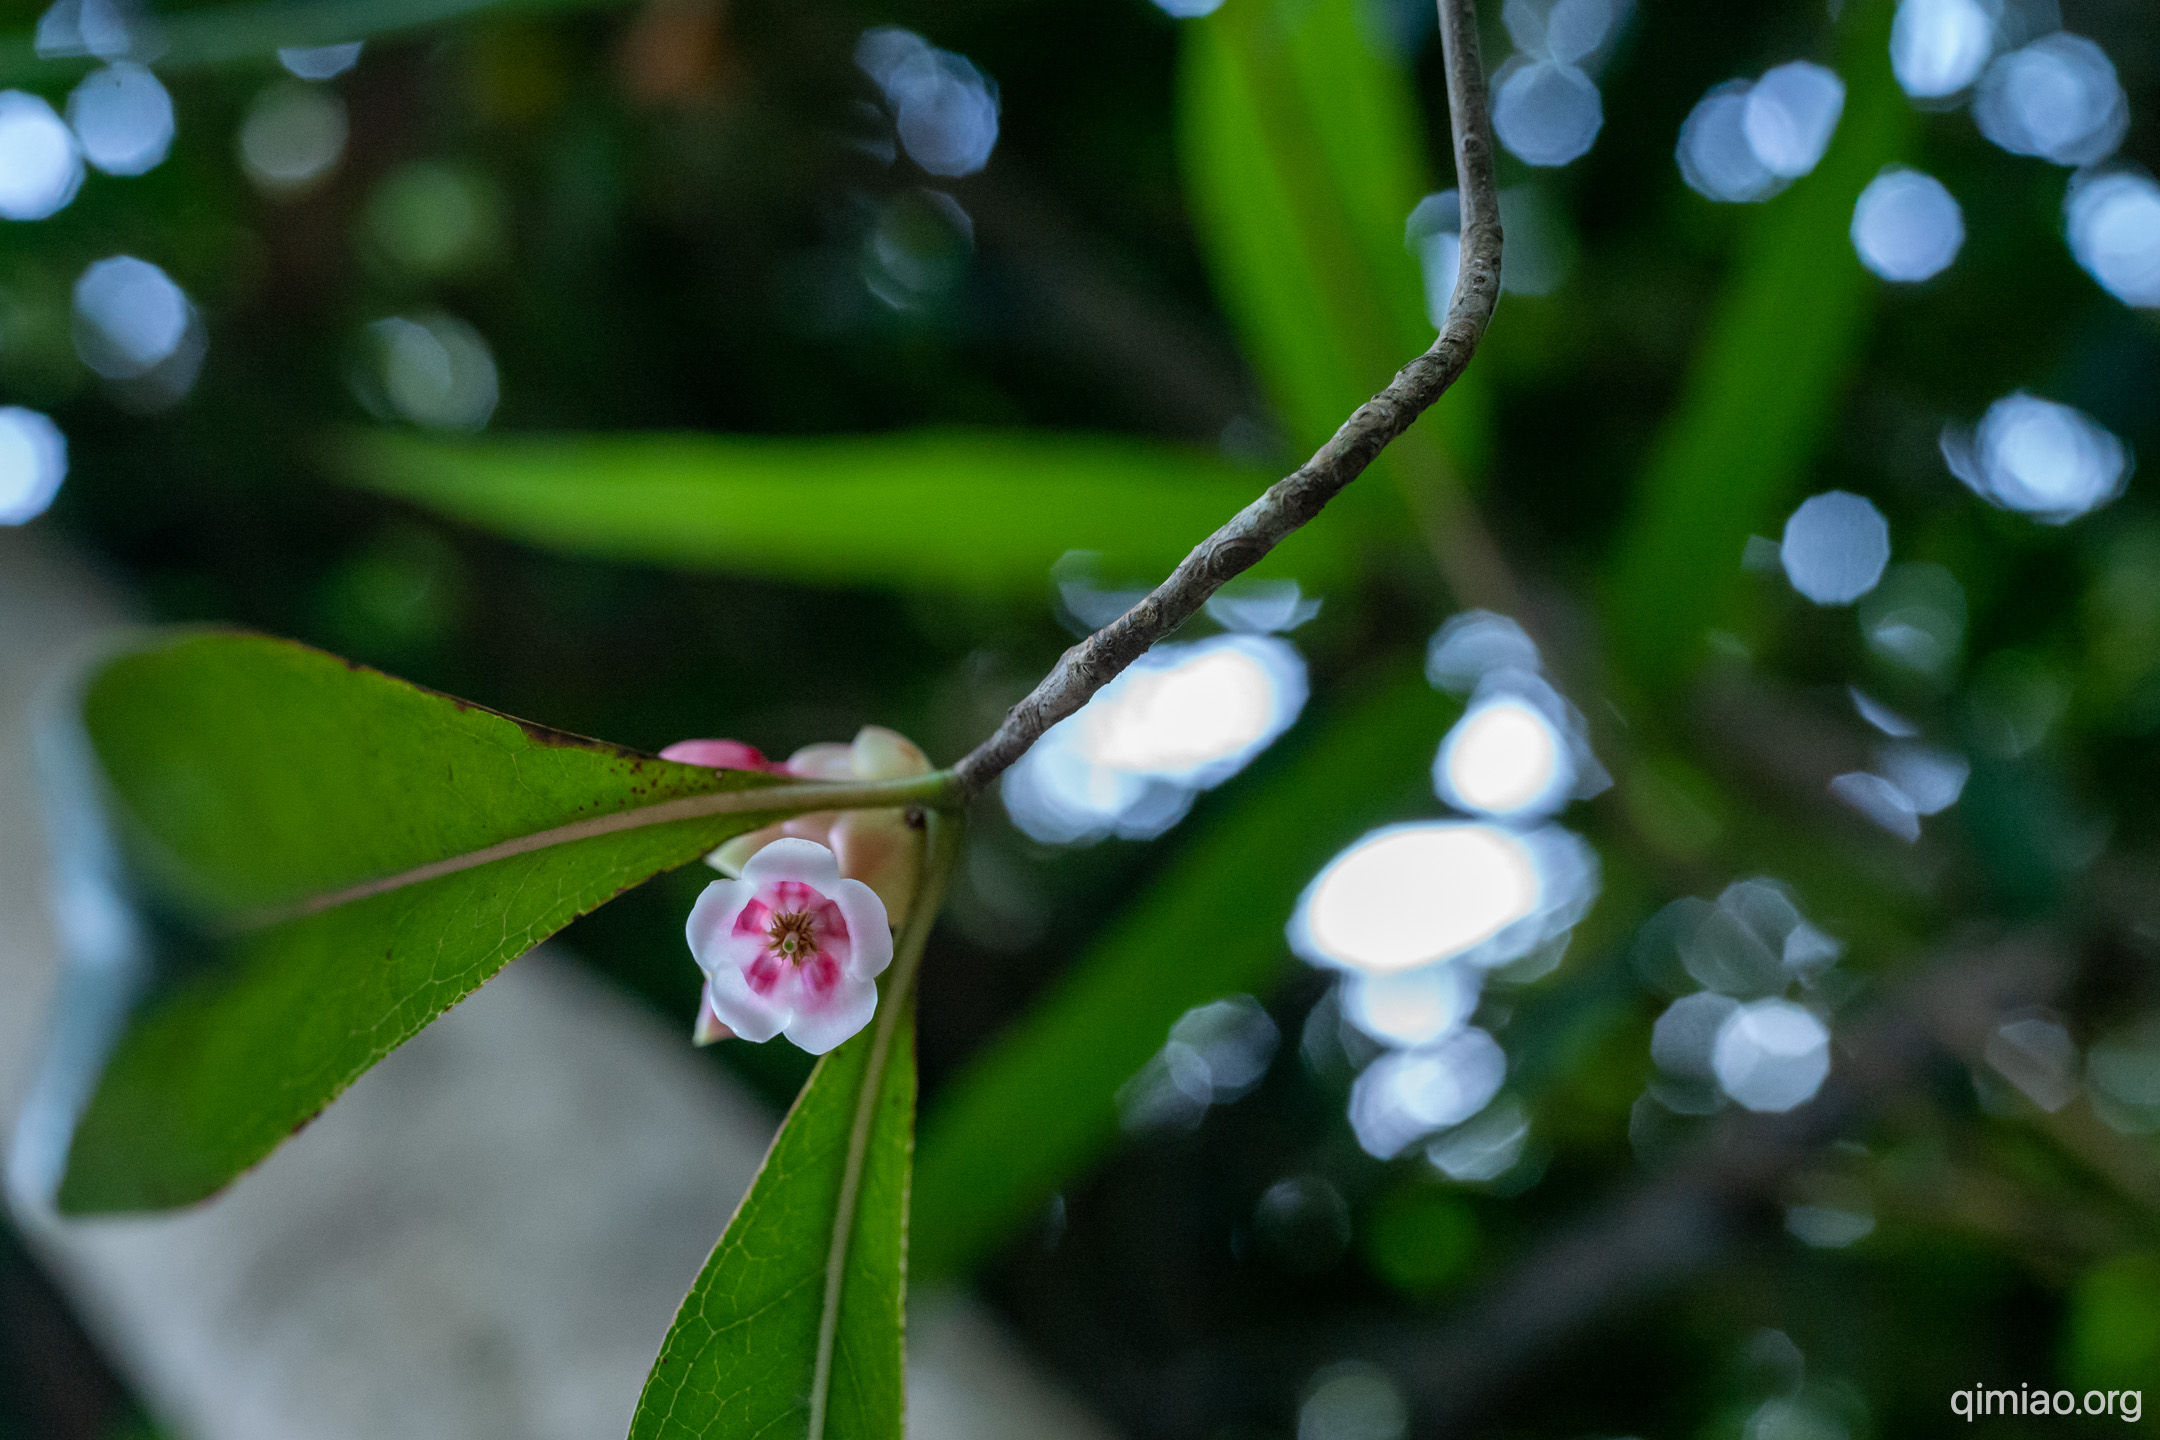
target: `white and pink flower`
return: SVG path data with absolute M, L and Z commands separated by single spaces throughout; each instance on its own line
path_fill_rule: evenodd
M 816 841 L 835 852 L 842 875 L 864 882 L 877 892 L 895 928 L 904 923 L 920 863 L 921 832 L 908 826 L 903 808 L 822 812 L 800 815 L 732 839 L 708 856 L 708 863 L 725 875 L 742 875 L 749 859 L 778 838 L 793 837 Z M 929 774 L 932 767 L 925 753 L 905 736 L 884 727 L 865 726 L 851 744 L 825 743 L 804 747 L 784 762 L 770 762 L 756 747 L 729 739 L 704 739 L 676 742 L 660 752 L 662 758 L 684 763 L 783 775 L 798 779 L 842 782 L 900 779 Z
M 783 837 L 764 846 L 744 864 L 740 878 L 715 881 L 706 887 L 690 913 L 686 934 L 694 957 L 707 978 L 696 1033 L 701 1042 L 731 1034 L 760 1043 L 780 1033 L 809 1053 L 824 1054 L 864 1028 L 878 1004 L 875 979 L 892 962 L 893 941 L 882 902 L 866 883 L 842 877 L 834 852 L 810 840 Z

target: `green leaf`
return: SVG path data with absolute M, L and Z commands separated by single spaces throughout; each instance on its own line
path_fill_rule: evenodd
M 682 1305 L 642 1393 L 630 1432 L 631 1440 L 686 1440 L 690 1437 L 790 1435 L 826 1440 L 901 1440 L 904 1414 L 903 1324 L 909 1173 L 915 1093 L 912 1004 L 888 983 L 875 1024 L 821 1060 L 778 1133 L 757 1178 Z
M 101 665 L 88 679 L 82 717 L 123 848 L 139 868 L 147 906 L 183 937 L 192 965 L 133 1018 L 76 1130 L 58 1200 L 74 1212 L 166 1207 L 204 1198 L 265 1156 L 367 1069 L 515 957 L 589 908 L 774 816 L 760 805 L 767 777 L 679 765 L 532 725 L 385 676 L 297 644 L 235 633 L 164 634 Z
M 875 584 L 1039 596 L 1051 566 L 1070 549 L 1098 552 L 1109 577 L 1156 577 L 1167 571 L 1275 478 L 1231 465 L 1207 452 L 1101 435 L 924 431 L 878 437 L 768 437 L 674 434 L 546 436 L 448 443 L 384 431 L 355 437 L 339 449 L 335 463 L 359 483 L 540 547 L 581 555 L 828 584 Z M 1347 537 L 1329 527 L 1307 527 L 1264 562 L 1263 573 L 1293 574 L 1317 586 L 1345 577 L 1353 560 Z
M 1851 12 L 1841 68 L 1850 90 L 1835 141 L 1814 173 L 1759 209 L 1695 358 L 1679 404 L 1655 445 L 1612 562 L 1607 633 L 1639 682 L 1656 689 L 1685 678 L 1702 656 L 1705 633 L 1726 620 L 1742 581 L 1741 552 L 1751 531 L 1777 532 L 1779 513 L 1823 437 L 1835 433 L 1833 413 L 1865 338 L 1879 282 L 1861 268 L 1847 234 L 1857 195 L 1881 168 L 1903 155 L 1915 127 L 1914 111 L 1893 80 L 1886 56 L 1890 5 L 1876 0 Z
M 1187 194 L 1219 294 L 1295 444 L 1313 449 L 1434 338 L 1418 263 L 1405 246 L 1409 211 L 1432 186 L 1410 80 L 1375 52 L 1364 32 L 1357 0 L 1230 0 L 1219 11 L 1184 25 L 1179 121 Z M 1454 466 L 1475 472 L 1485 461 L 1489 423 L 1481 373 L 1474 366 L 1445 399 L 1374 464 L 1414 492 Z
M 1289 957 L 1284 932 L 1295 898 L 1325 862 L 1367 828 L 1431 810 L 1430 752 L 1458 708 L 1413 674 L 1396 674 L 1363 688 L 1371 697 L 1311 735 L 1287 766 L 1234 800 L 1113 923 L 1032 1011 L 971 1061 L 943 1092 L 925 1120 L 916 1194 L 913 1265 L 917 1275 L 948 1276 L 970 1267 L 1112 1143 L 1118 1129 L 1114 1094 L 1163 1045 L 1169 1026 L 1188 1009 L 1231 993 L 1272 989 Z

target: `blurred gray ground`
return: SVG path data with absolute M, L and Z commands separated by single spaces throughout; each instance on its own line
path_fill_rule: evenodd
M 670 1031 L 563 956 L 526 957 L 370 1073 L 296 1140 L 214 1202 L 176 1216 L 73 1224 L 18 1208 L 23 1227 L 154 1412 L 184 1440 L 619 1440 L 673 1312 L 755 1170 L 773 1121 Z M 43 899 L 45 865 L 26 722 L 34 691 L 98 632 L 127 618 L 116 591 L 32 536 L 0 530 L 0 1123 L 12 1124 L 30 1084 L 60 961 Z M 909 1435 L 915 1440 L 1008 1436 L 1108 1440 L 1109 1432 L 1055 1388 L 975 1304 L 951 1295 L 917 1302 L 911 1315 Z

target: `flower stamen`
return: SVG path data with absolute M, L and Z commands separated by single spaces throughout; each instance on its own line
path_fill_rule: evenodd
M 768 948 L 786 962 L 799 966 L 818 953 L 815 916 L 807 910 L 773 914 L 768 930 Z

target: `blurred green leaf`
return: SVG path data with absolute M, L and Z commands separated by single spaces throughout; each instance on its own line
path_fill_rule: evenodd
M 622 0 L 270 0 L 208 7 L 157 17 L 157 68 L 168 71 L 270 57 L 277 49 L 337 44 L 436 25 L 492 9 L 545 10 L 613 5 Z M 0 84 L 41 84 L 100 63 L 94 57 L 41 58 L 32 31 L 0 38 Z
M 912 1004 L 884 1009 L 891 1029 L 874 1025 L 822 1059 L 791 1110 L 750 1190 L 676 1317 L 645 1387 L 630 1429 L 631 1440 L 808 1433 L 830 1440 L 900 1440 L 904 1409 L 903 1322 L 909 1170 L 915 1091 Z M 844 1178 L 859 1111 L 869 1124 L 862 1141 L 859 1188 L 851 1195 Z M 837 1225 L 846 1224 L 844 1266 L 837 1289 L 828 1281 Z
M 912 1261 L 917 1274 L 950 1275 L 971 1266 L 1108 1146 L 1117 1131 L 1115 1093 L 1164 1043 L 1169 1028 L 1186 1010 L 1231 993 L 1271 989 L 1288 958 L 1284 929 L 1297 896 L 1326 860 L 1368 828 L 1431 807 L 1428 746 L 1404 743 L 1404 736 L 1440 737 L 1455 708 L 1415 675 L 1394 674 L 1363 689 L 1371 698 L 1306 737 L 1294 760 L 1225 808 L 1118 917 L 1029 1014 L 972 1060 L 926 1115 L 917 1180 Z
M 1869 328 L 1879 281 L 1862 269 L 1848 236 L 1857 195 L 1885 165 L 1902 158 L 1915 128 L 1915 113 L 1888 69 L 1888 0 L 1849 8 L 1839 68 L 1849 90 L 1836 136 L 1818 168 L 1755 214 L 1698 350 L 1677 407 L 1654 445 L 1613 559 L 1605 631 L 1638 682 L 1654 689 L 1685 679 L 1702 656 L 1705 633 L 1725 620 L 1743 578 L 1740 555 L 1750 532 L 1779 533 L 1782 506 L 1824 438 L 1835 432 L 1834 412 Z
M 1206 452 L 1102 435 L 925 431 L 892 436 L 787 438 L 674 434 L 544 437 L 446 443 L 387 431 L 356 436 L 338 451 L 338 465 L 359 483 L 544 548 L 591 556 L 751 574 L 801 582 L 903 585 L 1033 596 L 1042 592 L 1050 566 L 1071 549 L 1097 552 L 1109 577 L 1159 577 L 1274 478 L 1233 466 Z M 1297 533 L 1262 564 L 1262 573 L 1293 574 L 1318 587 L 1347 577 L 1354 555 L 1342 528 L 1320 524 Z
M 1475 1261 L 1479 1245 L 1477 1217 L 1468 1200 L 1459 1192 L 1422 1179 L 1403 1183 L 1387 1191 L 1373 1207 L 1362 1229 L 1362 1248 L 1369 1266 L 1391 1287 L 1412 1295 L 1427 1295 L 1463 1277 Z
M 268 1154 L 368 1068 L 516 957 L 587 909 L 771 817 L 744 810 L 551 838 L 544 831 L 769 783 L 762 777 L 676 764 L 536 726 L 408 684 L 294 643 L 240 633 L 162 635 L 101 665 L 88 680 L 82 716 L 123 847 L 138 864 L 151 908 L 209 952 L 132 1020 L 75 1134 L 58 1203 L 73 1213 L 165 1207 L 203 1199 Z M 341 893 L 388 882 L 340 903 Z
M 1231 0 L 1213 15 L 1186 24 L 1178 118 L 1187 194 L 1219 294 L 1296 446 L 1312 450 L 1434 338 L 1418 261 L 1405 246 L 1408 214 L 1431 185 L 1410 77 L 1376 53 L 1355 0 L 1290 5 L 1271 0 Z M 1481 372 L 1474 366 L 1439 405 L 1374 463 L 1412 491 L 1443 480 L 1449 464 L 1474 471 L 1484 463 L 1489 422 Z
M 2160 1389 L 2160 1253 L 2147 1251 L 2118 1255 L 2089 1270 L 2077 1283 L 2070 1298 L 2065 1368 L 2069 1377 L 2080 1386 L 2105 1389 L 2127 1386 Z

